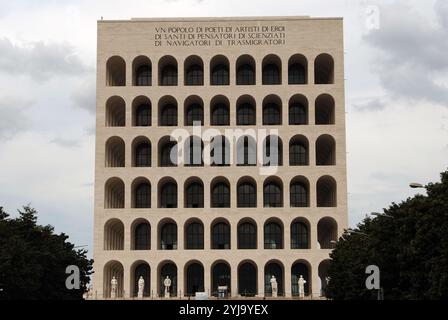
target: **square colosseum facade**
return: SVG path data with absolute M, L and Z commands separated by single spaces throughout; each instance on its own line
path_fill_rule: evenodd
M 305 295 L 314 298 L 324 296 L 331 249 L 347 224 L 346 157 L 344 79 L 343 24 L 342 18 L 276 17 L 251 17 L 247 18 L 192 18 L 134 19 L 123 21 L 98 21 L 96 149 L 94 227 L 94 290 L 96 299 L 111 298 L 111 277 L 117 278 L 117 298 L 136 298 L 137 282 L 141 275 L 145 281 L 144 298 L 152 299 L 165 298 L 164 278 L 170 277 L 169 295 L 173 300 L 205 291 L 210 297 L 217 296 L 218 287 L 227 286 L 228 297 L 272 297 L 270 280 L 274 274 L 278 285 L 278 297 L 298 297 L 297 279 L 301 274 L 306 280 Z

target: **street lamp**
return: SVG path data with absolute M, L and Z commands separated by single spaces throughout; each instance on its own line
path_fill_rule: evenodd
M 413 189 L 418 188 L 425 188 L 422 184 L 418 183 L 414 183 L 416 182 L 412 183 L 409 184 L 410 188 L 415 188 Z
M 356 231 L 350 228 L 348 228 L 344 233 L 345 235 L 358 234 L 366 236 L 367 236 L 369 235 L 363 232 L 357 231 Z

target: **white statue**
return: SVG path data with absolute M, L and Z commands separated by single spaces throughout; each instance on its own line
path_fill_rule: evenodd
M 88 290 L 87 293 L 87 299 L 93 299 L 93 285 L 90 285 Z
M 275 276 L 273 274 L 270 280 L 272 292 L 272 297 L 277 297 L 277 281 Z
M 170 296 L 171 279 L 170 279 L 168 275 L 167 275 L 164 281 L 165 292 L 164 293 L 165 298 L 169 298 Z
M 138 293 L 137 295 L 139 299 L 142 299 L 143 297 L 144 288 L 145 284 L 145 281 L 141 275 L 138 281 Z
M 304 285 L 307 281 L 304 279 L 302 275 L 301 274 L 298 280 L 298 284 L 299 296 L 300 298 L 304 298 L 305 294 L 304 287 Z
M 117 292 L 118 281 L 117 280 L 115 277 L 114 275 L 111 281 L 111 298 L 114 299 L 116 298 Z

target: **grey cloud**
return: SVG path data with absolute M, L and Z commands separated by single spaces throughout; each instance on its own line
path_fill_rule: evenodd
M 53 143 L 62 147 L 69 148 L 79 147 L 80 145 L 78 140 L 73 139 L 69 139 L 58 137 L 56 137 L 49 142 L 52 143 Z
M 92 68 L 85 65 L 75 53 L 73 48 L 69 45 L 65 43 L 50 43 L 38 42 L 26 43 L 23 47 L 12 43 L 7 37 L 0 39 L 0 71 L 6 72 L 12 74 L 25 74 L 31 76 L 33 79 L 42 81 L 47 80 L 55 76 L 67 75 L 74 76 L 90 72 Z
M 365 111 L 379 111 L 384 110 L 386 106 L 386 102 L 383 100 L 378 98 L 374 98 L 374 99 L 361 103 L 354 103 L 352 104 L 355 110 L 364 112 Z
M 435 5 L 436 15 L 438 19 L 435 24 L 429 17 L 424 18 L 416 12 L 408 5 L 401 2 L 385 6 L 380 9 L 380 28 L 372 31 L 363 39 L 378 51 L 373 61 L 373 71 L 379 74 L 381 83 L 385 90 L 395 99 L 405 99 L 410 102 L 427 101 L 448 106 L 448 88 L 438 83 L 436 79 L 445 78 L 448 67 L 448 43 L 446 39 L 448 32 L 448 6 L 444 0 L 438 0 Z
M 89 77 L 84 81 L 75 86 L 71 94 L 71 98 L 75 106 L 81 109 L 85 110 L 94 115 L 96 108 L 96 95 L 95 91 L 96 89 L 96 85 L 93 77 Z
M 2 96 L 0 100 L 0 142 L 11 139 L 13 137 L 18 133 L 27 129 L 31 122 L 26 114 L 25 110 L 27 106 L 28 106 L 34 103 L 32 101 L 24 100 L 13 97 Z

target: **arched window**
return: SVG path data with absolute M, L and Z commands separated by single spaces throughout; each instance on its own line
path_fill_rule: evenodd
M 214 208 L 229 208 L 230 206 L 230 187 L 228 181 L 222 179 L 218 179 L 220 180 L 212 182 L 211 195 L 211 207 Z
M 228 140 L 225 136 L 217 136 L 212 138 L 210 145 L 211 145 L 211 149 L 210 153 L 211 157 L 211 165 L 216 166 L 229 166 L 230 164 L 230 144 Z
M 335 145 L 335 141 L 333 137 L 329 135 L 321 135 L 316 141 L 316 165 L 321 166 L 327 166 L 336 164 L 335 158 L 336 154 Z
M 309 207 L 309 184 L 307 179 L 303 177 L 296 177 L 291 181 L 290 188 L 290 206 L 293 207 Z
M 322 94 L 316 99 L 315 104 L 315 125 L 330 125 L 335 124 L 335 102 L 332 96 L 326 94 Z
M 321 219 L 318 223 L 317 229 L 318 235 L 318 241 L 321 249 L 332 249 L 335 247 L 335 243 L 337 240 L 337 224 L 336 222 L 333 218 L 327 217 Z
M 283 152 L 282 141 L 277 135 L 271 135 L 266 137 L 263 144 L 264 149 L 263 156 L 264 156 L 263 163 L 264 166 L 281 166 L 283 163 Z
M 291 138 L 289 145 L 289 162 L 290 166 L 304 166 L 309 165 L 308 142 L 305 136 L 298 135 Z
M 257 270 L 256 265 L 252 262 L 243 262 L 238 268 L 238 293 L 242 296 L 254 296 L 258 294 L 257 287 Z
M 160 233 L 160 249 L 163 250 L 173 250 L 177 249 L 177 226 L 175 223 L 171 222 L 167 222 L 162 225 Z
M 283 229 L 282 227 L 279 223 L 272 221 L 271 222 L 267 222 L 264 226 L 264 249 L 283 249 Z
M 186 288 L 185 292 L 186 296 L 194 296 L 196 292 L 203 292 L 204 290 L 204 269 L 202 265 L 198 263 L 192 263 L 187 266 L 186 273 Z
M 178 122 L 178 113 L 177 102 L 173 97 L 169 96 L 165 96 L 159 100 L 159 126 L 177 126 Z
M 222 222 L 217 222 L 213 224 L 212 229 L 212 249 L 230 249 L 230 226 L 227 222 L 221 221 Z
M 220 55 L 213 57 L 210 63 L 211 77 L 210 81 L 211 85 L 229 85 L 229 62 L 227 58 L 221 55 Z
M 275 55 L 268 55 L 263 59 L 262 68 L 262 81 L 263 85 L 276 85 L 281 84 L 281 61 L 279 57 Z
M 240 207 L 256 207 L 257 205 L 257 195 L 256 186 L 255 182 L 251 179 L 251 180 L 247 179 L 243 179 L 238 182 L 237 191 L 237 206 Z
M 213 265 L 212 270 L 212 295 L 214 296 L 218 296 L 218 287 L 222 286 L 226 286 L 229 293 L 230 291 L 231 293 L 231 276 L 230 267 L 227 263 L 221 262 Z
M 136 117 L 135 119 L 136 121 L 135 125 L 138 126 L 151 126 L 151 106 L 148 104 L 140 104 L 136 109 Z
M 322 296 L 326 296 L 326 291 L 328 283 L 328 281 L 329 269 L 331 264 L 331 260 L 329 259 L 325 259 L 319 264 L 318 269 L 318 275 L 320 279 L 321 285 L 321 290 L 320 295 Z
M 151 165 L 152 152 L 151 151 L 151 144 L 150 142 L 147 138 L 141 137 L 135 139 L 133 143 L 134 154 L 134 158 L 133 165 L 136 167 L 150 167 Z
M 283 205 L 283 192 L 281 184 L 282 183 L 273 179 L 267 179 L 269 180 L 265 182 L 263 190 L 264 202 L 264 207 L 282 207 Z
M 238 139 L 237 144 L 237 165 L 240 166 L 255 166 L 256 164 L 257 155 L 256 144 L 255 139 L 251 136 L 243 136 Z
M 194 103 L 190 105 L 189 105 L 186 110 L 185 124 L 186 126 L 190 126 L 197 125 L 198 123 L 202 126 L 204 123 L 203 107 L 200 104 Z
M 308 101 L 305 96 L 301 95 L 294 95 L 289 101 L 289 124 L 292 125 L 307 125 L 308 123 Z
M 139 288 L 138 283 L 141 276 L 144 279 L 145 283 L 143 291 L 143 297 L 149 297 L 150 295 L 150 290 L 151 286 L 150 281 L 150 269 L 149 265 L 145 262 L 140 262 L 137 266 L 133 267 L 134 271 L 132 275 L 133 280 L 132 281 L 134 285 L 133 288 L 133 297 L 137 297 Z
M 106 65 L 106 86 L 126 86 L 126 64 L 123 58 L 119 56 L 114 56 L 109 58 Z
M 238 241 L 238 249 L 257 249 L 257 228 L 255 222 L 247 221 L 243 222 L 238 225 L 238 235 L 237 233 Z
M 227 98 L 223 96 L 217 96 L 212 99 L 210 104 L 211 106 L 211 125 L 216 125 L 221 126 L 230 125 L 230 119 L 229 102 Z
M 134 244 L 133 249 L 136 250 L 150 250 L 151 244 L 151 228 L 149 223 L 145 222 L 141 222 L 135 227 L 134 234 Z
M 177 296 L 177 268 L 175 264 L 171 262 L 167 262 L 169 263 L 165 263 L 160 267 L 159 284 L 159 293 L 160 297 L 164 297 L 165 291 L 164 281 L 168 276 L 171 281 L 171 285 L 169 288 L 170 297 Z
M 166 181 L 168 182 L 163 183 L 159 189 L 160 204 L 159 207 L 162 208 L 177 208 L 177 186 L 175 182 L 171 181 Z
M 118 219 L 111 219 L 106 222 L 104 229 L 104 250 L 124 250 L 124 226 L 122 222 Z
M 185 157 L 184 160 L 185 166 L 202 166 L 204 165 L 203 158 L 203 150 L 204 146 L 202 141 L 199 137 L 193 136 L 192 136 L 187 139 L 186 139 L 184 147 L 184 153 Z
M 296 219 L 291 225 L 291 249 L 308 249 L 310 248 L 309 241 L 309 229 L 307 223 L 306 223 L 302 221 L 297 221 Z
M 162 167 L 168 167 L 177 166 L 177 143 L 173 141 L 170 141 L 170 137 L 164 137 L 160 140 L 159 145 L 159 166 Z
M 324 176 L 318 179 L 316 186 L 317 192 L 317 207 L 337 207 L 337 190 L 336 181 L 332 177 L 328 176 Z
M 106 127 L 124 127 L 126 118 L 126 108 L 124 99 L 118 96 L 112 96 L 107 100 L 106 105 L 106 124 L 105 122 Z
M 125 167 L 125 144 L 123 139 L 119 137 L 112 137 L 107 140 L 106 144 L 105 165 L 107 167 Z
M 135 58 L 133 62 L 133 85 L 136 86 L 151 86 L 152 82 L 152 66 L 151 62 L 149 58 L 145 56 L 138 56 L 140 57 Z
M 307 84 L 307 60 L 303 55 L 297 54 L 291 57 L 288 62 L 288 83 L 291 84 Z
M 117 281 L 116 298 L 122 298 L 124 293 L 123 287 L 124 281 L 123 282 L 124 276 L 124 269 L 122 264 L 117 261 L 113 260 L 106 263 L 104 267 L 103 273 L 104 277 L 103 288 L 103 298 L 111 298 L 111 281 L 114 276 Z
M 177 86 L 178 82 L 178 74 L 177 61 L 171 56 L 165 56 L 160 59 L 159 64 L 159 85 L 162 86 Z
M 194 221 L 187 224 L 185 241 L 186 249 L 192 249 L 197 250 L 204 249 L 204 228 L 202 223 L 197 221 Z
M 203 63 L 201 58 L 197 56 L 191 56 L 186 59 L 184 64 L 185 70 L 184 72 L 185 76 L 185 85 L 200 86 L 204 84 L 204 80 Z
M 256 123 L 256 118 L 255 101 L 252 97 L 248 96 L 242 96 L 244 97 L 240 97 L 237 101 L 237 125 L 255 125 Z
M 239 57 L 236 63 L 237 76 L 236 83 L 238 85 L 255 85 L 256 81 L 255 66 L 255 61 L 252 56 L 246 55 L 242 55 L 244 56 Z
M 274 276 L 277 282 L 277 292 L 278 296 L 283 296 L 284 292 L 283 293 L 284 287 L 283 272 L 283 268 L 281 264 L 276 262 L 271 262 L 265 265 L 265 296 L 272 296 L 272 289 L 271 282 L 270 282 L 273 276 Z
M 109 209 L 124 208 L 124 183 L 121 179 L 117 178 L 111 178 L 106 182 L 105 187 L 104 208 Z
M 203 208 L 204 206 L 204 188 L 202 182 L 198 181 L 194 181 L 189 183 L 187 182 L 186 184 L 185 193 L 185 207 L 190 208 Z
M 282 123 L 282 117 L 281 104 L 282 106 L 281 100 L 278 96 L 272 95 L 266 97 L 263 101 L 263 125 L 281 125 Z
M 308 263 L 304 261 L 302 262 L 296 262 L 292 265 L 291 270 L 291 281 L 292 295 L 298 297 L 299 293 L 298 281 L 300 277 L 301 275 L 305 281 L 304 286 L 304 295 L 307 296 L 310 294 L 310 283 L 311 279 L 310 274 L 310 268 Z
M 149 183 L 150 182 L 145 181 L 143 182 L 136 182 L 134 188 L 134 208 L 150 208 L 151 206 L 151 187 Z
M 320 55 L 316 57 L 315 62 L 314 70 L 315 78 L 315 84 L 333 84 L 334 82 L 334 62 L 332 57 L 328 54 L 320 54 Z

